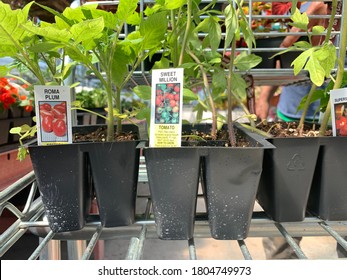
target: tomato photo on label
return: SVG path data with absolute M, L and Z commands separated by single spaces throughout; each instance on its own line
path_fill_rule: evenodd
M 67 131 L 67 129 L 65 121 L 61 119 L 56 120 L 53 124 L 53 131 L 56 136 L 61 137 L 65 135 Z
M 61 103 L 56 105 L 52 108 L 56 110 L 57 110 L 63 114 L 67 113 L 66 112 L 66 108 L 65 103 L 63 104 Z
M 41 104 L 39 105 L 40 111 L 43 110 L 47 111 L 51 111 L 52 108 L 50 104 L 46 103 Z
M 59 119 L 64 119 L 65 117 L 65 113 L 62 113 L 59 109 L 58 110 L 55 106 L 52 111 L 53 111 L 54 118 Z
M 47 132 L 48 133 L 52 132 L 53 130 L 53 120 L 54 120 L 53 116 L 47 115 L 46 115 L 42 117 L 42 127 L 43 131 Z

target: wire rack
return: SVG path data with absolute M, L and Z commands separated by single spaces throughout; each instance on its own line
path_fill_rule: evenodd
M 40 197 L 37 197 L 37 186 L 33 170 L 0 193 L 0 214 L 5 209 L 11 212 L 16 219 L 0 236 L 0 257 L 4 255 L 25 233 L 29 232 L 40 237 L 40 243 L 28 259 L 60 259 L 62 247 L 60 241 L 67 241 L 70 253 L 68 258 L 86 260 L 92 258 L 95 247 L 100 240 L 114 240 L 118 239 L 127 240 L 129 244 L 125 259 L 141 259 L 146 241 L 153 239 L 158 239 L 153 214 L 151 210 L 151 199 L 147 187 L 147 175 L 143 157 L 139 170 L 139 188 L 137 200 L 143 205 L 137 209 L 136 222 L 132 226 L 109 228 L 102 228 L 98 215 L 90 215 L 84 228 L 78 231 L 59 233 L 53 233 L 50 229 L 44 215 L 44 207 Z M 248 237 L 268 237 L 283 236 L 299 258 L 304 259 L 308 258 L 295 241 L 294 237 L 313 236 L 329 236 L 333 238 L 347 251 L 347 241 L 342 237 L 347 236 L 347 221 L 325 221 L 313 216 L 307 216 L 303 222 L 278 223 L 269 218 L 260 210 L 253 213 Z M 195 242 L 198 238 L 211 238 L 206 212 L 203 206 L 196 214 L 194 237 L 192 239 L 178 241 L 186 244 L 189 254 L 189 259 L 198 259 Z M 29 190 L 25 205 L 19 208 L 9 201 L 25 189 Z M 245 240 L 236 240 L 237 244 L 240 249 L 245 260 L 253 259 Z M 203 198 L 200 192 L 198 199 L 203 204 Z
M 142 259 L 144 246 L 149 239 L 157 239 L 155 222 L 151 208 L 151 199 L 148 192 L 139 193 L 137 199 L 143 205 L 139 209 L 136 217 L 136 221 L 132 226 L 113 228 L 102 228 L 97 214 L 90 216 L 85 227 L 80 231 L 64 233 L 52 233 L 44 216 L 44 207 L 38 194 L 35 176 L 32 171 L 0 193 L 0 216 L 7 210 L 15 217 L 14 222 L 0 234 L 0 257 L 13 248 L 14 244 L 25 234 L 29 232 L 41 238 L 38 246 L 32 253 L 29 259 L 60 259 L 62 247 L 60 243 L 61 240 L 67 241 L 68 245 L 73 253 L 68 257 L 72 259 L 88 259 L 92 258 L 94 250 L 100 240 L 124 239 L 129 240 L 129 245 L 125 259 Z M 308 236 L 331 236 L 347 251 L 347 241 L 342 237 L 347 236 L 347 221 L 325 221 L 317 217 L 309 215 L 304 221 L 292 223 L 278 223 L 268 218 L 262 210 L 253 213 L 248 237 L 262 237 L 283 236 L 299 258 L 303 259 L 308 258 L 295 241 L 293 237 Z M 280 85 L 309 81 L 308 75 L 304 71 L 294 76 L 292 68 L 257 68 L 250 71 L 254 78 L 255 85 L 267 84 L 272 85 Z M 203 209 L 196 214 L 194 238 L 186 241 L 179 241 L 186 243 L 190 259 L 198 259 L 195 239 L 211 237 L 206 213 Z M 134 74 L 134 80 L 140 84 L 145 84 L 149 79 L 149 71 L 141 64 L 141 69 Z M 24 190 L 29 190 L 25 205 L 20 208 L 11 203 L 11 200 Z M 249 249 L 244 239 L 236 241 L 244 259 L 253 259 Z M 147 185 L 147 177 L 145 164 L 142 159 L 139 175 L 139 188 Z M 284 36 L 290 33 L 262 33 L 253 34 L 258 37 L 271 39 L 276 36 Z M 263 52 L 277 52 L 283 50 L 279 48 L 258 48 L 252 51 Z M 96 1 L 103 5 L 117 5 L 119 1 Z M 146 4 L 154 3 L 152 1 L 140 0 L 139 3 L 142 10 Z M 263 16 L 255 15 L 249 15 L 251 21 L 252 17 L 256 19 Z M 253 0 L 246 0 L 251 8 Z M 238 47 L 237 51 L 250 50 Z M 198 199 L 203 201 L 201 193 Z M 227 1 L 217 1 L 222 4 Z M 343 16 L 336 16 L 342 20 Z M 270 0 L 266 2 L 274 2 Z

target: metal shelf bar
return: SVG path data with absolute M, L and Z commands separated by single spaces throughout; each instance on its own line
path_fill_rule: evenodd
M 83 260 L 87 260 L 90 259 L 91 254 L 93 253 L 93 249 L 94 249 L 96 244 L 99 239 L 100 236 L 103 229 L 103 227 L 101 226 L 99 226 L 94 234 L 92 238 L 88 244 L 88 245 L 81 259 Z
M 52 240 L 55 234 L 51 230 L 43 240 L 42 239 L 39 245 L 35 250 L 31 256 L 30 255 L 29 260 L 36 260 L 40 255 L 43 250 L 44 249 L 45 249 L 48 244 L 48 242 Z
M 241 251 L 245 260 L 252 260 L 252 257 L 247 247 L 245 242 L 243 241 L 245 240 L 239 240 L 237 241 Z
M 301 249 L 299 245 L 297 244 L 293 238 L 280 223 L 275 223 L 276 226 L 288 243 L 293 249 L 295 253 L 298 257 L 300 259 L 307 259 L 306 255 L 304 253 Z
M 189 256 L 191 261 L 192 260 L 197 260 L 196 248 L 194 238 L 192 238 L 188 240 Z

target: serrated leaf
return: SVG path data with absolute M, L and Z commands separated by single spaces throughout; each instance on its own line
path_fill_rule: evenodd
M 144 100 L 151 100 L 151 88 L 150 86 L 140 85 L 133 88 L 134 93 L 141 99 Z
M 241 71 L 246 71 L 256 66 L 260 63 L 261 63 L 262 59 L 261 57 L 254 54 L 247 54 L 247 52 L 242 52 L 241 54 L 236 57 L 234 62 L 236 67 Z
M 298 75 L 300 72 L 304 67 L 307 61 L 312 54 L 313 50 L 311 49 L 308 50 L 303 52 L 293 61 L 291 65 L 295 66 L 294 67 L 294 75 Z
M 308 60 L 304 69 L 308 71 L 309 71 L 311 80 L 315 85 L 320 86 L 324 83 L 325 76 L 325 72 L 324 68 L 320 65 L 319 60 L 313 56 L 311 56 L 309 60 Z
M 118 5 L 116 14 L 119 20 L 125 22 L 126 22 L 129 17 L 134 13 L 135 13 L 138 6 L 138 1 L 136 0 L 120 0 Z
M 302 13 L 297 9 L 296 9 L 294 13 L 291 17 L 292 22 L 291 25 L 299 28 L 307 32 L 308 28 L 309 19 L 306 12 Z
M 70 31 L 75 42 L 76 43 L 80 43 L 80 42 L 98 38 L 102 35 L 102 32 L 104 28 L 104 20 L 101 16 L 100 18 L 90 20 L 86 20 L 76 24 L 71 27 Z
M 71 33 L 66 30 L 61 30 L 53 26 L 53 25 L 42 28 L 36 26 L 24 25 L 23 27 L 34 34 L 42 36 L 50 40 L 57 42 L 62 42 L 66 43 L 67 42 L 71 39 L 72 35 Z
M 319 35 L 325 31 L 325 28 L 323 26 L 317 25 L 318 26 L 313 26 L 312 30 L 312 34 L 315 35 Z
M 165 37 L 168 25 L 168 21 L 167 16 L 165 12 L 161 12 L 152 15 L 143 21 L 140 25 L 140 33 L 143 38 L 144 38 L 143 45 L 144 50 L 146 50 L 157 47 Z

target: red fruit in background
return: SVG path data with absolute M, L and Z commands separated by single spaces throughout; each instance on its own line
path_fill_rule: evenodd
M 180 94 L 175 94 L 174 96 L 174 100 L 179 101 L 180 96 L 178 95 Z
M 176 101 L 172 99 L 171 101 L 170 99 L 170 105 L 171 107 L 175 107 L 176 105 Z
M 61 137 L 65 135 L 67 130 L 65 121 L 61 119 L 56 120 L 53 124 L 53 131 L 56 136 Z
M 176 93 L 180 92 L 180 87 L 179 86 L 175 86 L 174 89 L 174 90 Z
M 43 131 L 44 131 L 48 133 L 52 132 L 53 130 L 53 120 L 54 120 L 53 116 L 47 115 L 43 116 L 42 117 L 42 127 Z

